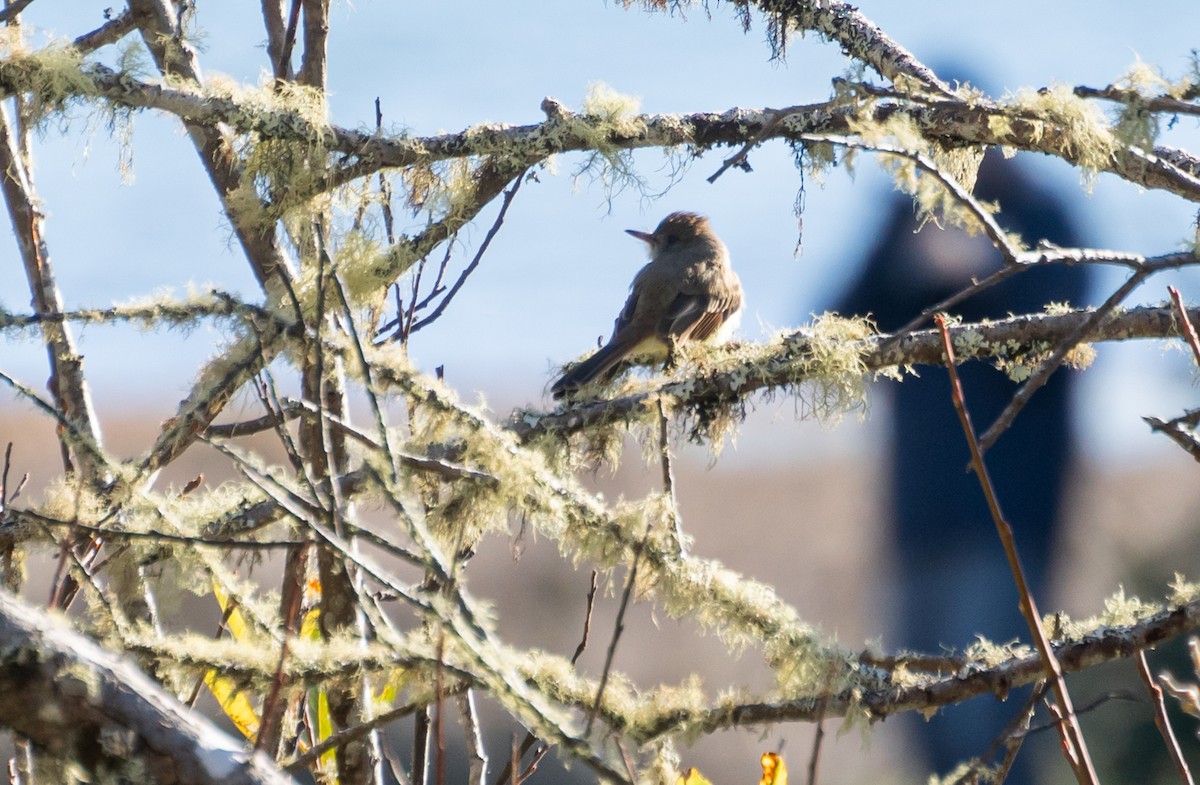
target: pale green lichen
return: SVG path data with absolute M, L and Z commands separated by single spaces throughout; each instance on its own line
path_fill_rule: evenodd
M 1048 144 L 1080 165 L 1084 183 L 1090 187 L 1099 171 L 1110 166 L 1119 144 L 1097 104 L 1075 96 L 1071 88 L 1064 85 L 1057 85 L 1037 91 L 1023 89 L 1010 99 L 1007 106 L 1018 116 L 1032 117 L 1043 121 L 1043 125 L 1034 125 L 1033 142 L 1043 144 Z M 988 122 L 1001 141 L 1008 135 L 1005 125 L 1008 120 L 994 116 Z
M 868 146 L 881 149 L 880 161 L 889 171 L 897 188 L 913 197 L 921 224 L 931 220 L 940 226 L 946 223 L 963 228 L 970 236 L 983 232 L 983 225 L 978 216 L 946 182 L 955 183 L 962 194 L 969 194 L 974 187 L 984 150 L 981 146 L 962 146 L 950 147 L 935 143 L 926 138 L 913 118 L 904 114 L 896 114 L 881 123 L 857 118 L 849 120 L 850 130 Z M 996 212 L 996 206 L 977 202 L 978 209 Z M 918 158 L 938 174 L 929 171 L 918 164 Z M 908 153 L 891 153 L 886 150 L 900 150 Z
M 1187 581 L 1185 577 L 1182 573 L 1175 573 L 1174 577 L 1170 585 L 1171 592 L 1168 596 L 1168 601 L 1173 605 L 1183 605 L 1200 599 L 1200 583 L 1192 582 Z
M 575 174 L 576 179 L 585 174 L 601 182 L 608 197 L 627 187 L 633 187 L 644 193 L 647 185 L 635 168 L 631 152 L 623 146 L 614 142 L 614 138 L 626 138 L 640 136 L 646 132 L 645 122 L 638 113 L 639 100 L 619 93 L 601 81 L 590 85 L 580 115 L 569 115 L 564 122 L 564 131 L 583 141 L 584 147 L 591 151 Z

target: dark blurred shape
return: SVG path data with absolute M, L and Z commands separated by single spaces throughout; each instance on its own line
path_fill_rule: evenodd
M 886 645 L 935 654 L 949 647 L 961 652 L 981 634 L 992 641 L 1029 640 L 1013 580 L 976 476 L 964 471 L 970 455 L 951 401 L 947 372 L 940 368 L 921 368 L 919 377 L 879 385 L 892 398 L 891 427 L 886 447 L 889 479 L 883 510 L 891 515 L 898 588 Z M 1074 450 L 1069 411 L 1073 372 L 1060 369 L 1037 394 L 985 457 L 1003 512 L 1013 527 L 1019 553 L 1036 599 L 1045 605 L 1048 562 L 1058 528 L 1065 482 Z M 862 274 L 836 310 L 843 314 L 872 314 L 882 332 L 892 332 L 930 306 L 999 268 L 1002 258 L 986 238 L 928 224 L 918 233 L 911 199 L 897 197 Z M 1038 186 L 1020 164 L 991 150 L 984 159 L 974 194 L 982 200 L 1000 202 L 999 224 L 1031 245 L 1043 239 L 1065 246 L 1079 245 L 1077 234 L 1058 198 Z M 930 769 L 944 775 L 961 762 L 984 754 L 993 739 L 1020 709 L 1027 691 L 1002 702 L 984 697 L 943 711 L 916 729 Z M 967 321 L 1040 311 L 1050 301 L 1081 305 L 1085 294 L 1084 270 L 1056 266 L 1025 271 L 951 309 Z M 968 409 L 978 432 L 990 425 L 1018 387 L 992 366 L 975 362 L 960 367 Z M 1014 785 L 1033 781 L 1032 757 L 1023 749 L 1008 781 Z

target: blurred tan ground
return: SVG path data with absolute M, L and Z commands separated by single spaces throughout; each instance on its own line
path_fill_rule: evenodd
M 857 649 L 881 635 L 893 565 L 880 545 L 880 467 L 869 446 L 881 433 L 879 424 L 848 420 L 829 432 L 794 420 L 789 407 L 759 411 L 738 441 L 711 467 L 705 449 L 682 448 L 675 466 L 685 529 L 694 539 L 692 552 L 771 585 L 807 620 L 848 648 Z M 1075 470 L 1067 530 L 1058 560 L 1056 597 L 1041 599 L 1043 609 L 1060 608 L 1079 616 L 1095 613 L 1120 583 L 1151 598 L 1160 597 L 1172 572 L 1181 571 L 1196 579 L 1198 485 L 1193 462 L 1181 454 L 1158 465 L 1114 470 L 1083 463 Z M 471 592 L 495 606 L 500 633 L 513 644 L 540 647 L 569 657 L 579 640 L 589 573 L 559 559 L 555 545 L 527 531 L 517 544 L 515 531 L 487 539 L 467 570 Z M 770 680 L 756 650 L 730 657 L 714 635 L 698 636 L 692 622 L 675 620 L 643 603 L 631 608 L 614 666 L 644 687 L 681 682 L 689 673 L 699 672 L 710 695 L 727 687 L 764 688 Z M 796 782 L 802 782 L 811 746 L 812 725 L 794 724 L 720 734 L 683 749 L 684 766 L 697 766 L 717 783 L 756 783 L 759 754 L 782 743 Z M 893 720 L 868 733 L 837 734 L 838 721 L 830 721 L 821 759 L 821 783 L 922 782 L 927 772 L 906 768 L 905 737 Z M 60 472 L 56 444 L 48 421 L 6 405 L 0 422 L 0 441 L 14 443 L 12 483 L 26 470 L 32 476 L 20 504 L 36 500 L 45 483 Z M 655 486 L 659 468 L 645 466 L 635 449 L 615 476 L 603 470 L 587 481 L 610 498 L 638 495 Z M 161 487 L 180 487 L 202 470 L 210 487 L 234 476 L 228 465 L 202 446 L 192 448 L 158 480 Z M 611 637 L 621 585 L 606 585 L 593 622 L 591 644 L 580 666 L 598 676 Z M 140 453 L 151 440 L 158 424 L 129 413 L 107 419 L 108 448 L 124 458 Z M 35 601 L 44 603 L 50 568 L 33 562 L 26 593 Z M 508 743 L 508 730 L 490 735 L 494 755 L 503 755 Z M 1062 782 L 1067 769 L 1058 762 L 1053 780 Z

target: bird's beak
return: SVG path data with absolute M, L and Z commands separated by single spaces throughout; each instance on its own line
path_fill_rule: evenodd
M 654 240 L 654 236 L 650 233 L 637 230 L 630 229 L 625 232 L 649 244 L 653 244 Z

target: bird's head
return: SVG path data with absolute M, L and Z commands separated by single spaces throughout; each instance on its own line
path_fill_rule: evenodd
M 679 243 L 688 243 L 713 235 L 706 216 L 688 212 L 674 212 L 663 219 L 652 233 L 643 232 L 638 230 L 625 230 L 631 235 L 647 243 L 652 257 Z

